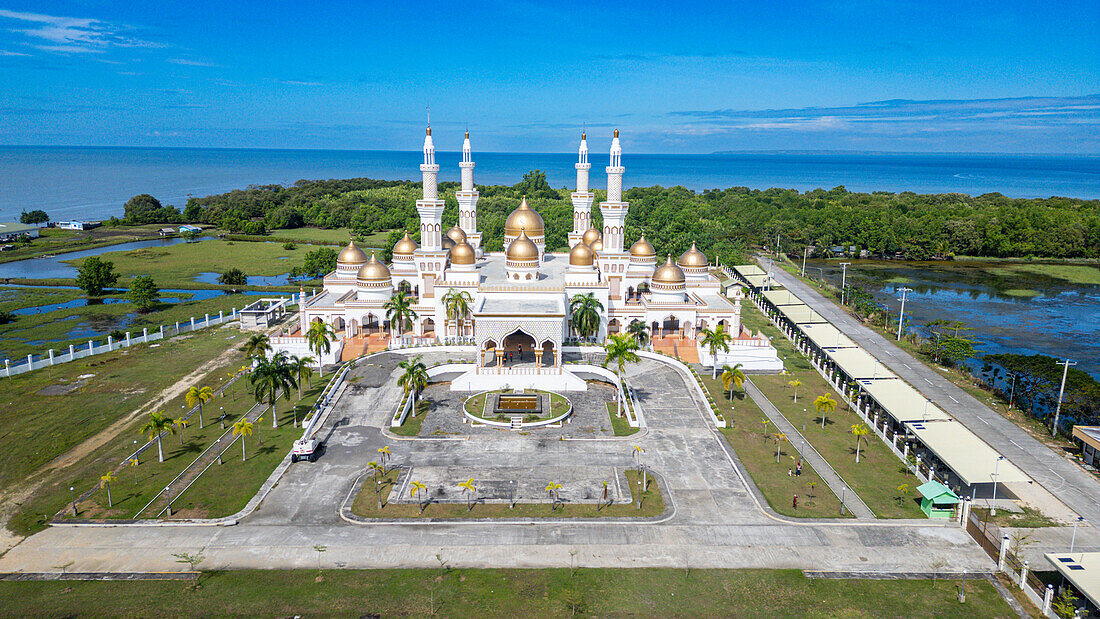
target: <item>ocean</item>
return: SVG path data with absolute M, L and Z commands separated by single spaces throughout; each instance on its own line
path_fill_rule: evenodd
M 96 220 L 123 215 L 123 203 L 134 194 L 145 193 L 182 208 L 189 196 L 203 196 L 259 184 L 289 184 L 298 180 L 360 177 L 419 180 L 420 152 L 384 151 L 0 146 L 0 222 L 16 219 L 22 210 L 43 209 L 55 220 Z M 851 191 L 880 191 L 930 193 L 956 192 L 974 195 L 996 191 L 1010 197 L 1037 198 L 1056 196 L 1100 199 L 1100 156 L 1041 156 L 854 153 L 848 154 L 809 154 L 753 153 L 701 155 L 650 155 L 626 153 L 622 159 L 627 169 L 624 186 L 680 185 L 697 190 L 743 186 L 758 189 L 776 187 L 808 190 L 842 185 Z M 517 184 L 528 169 L 544 170 L 552 187 L 574 187 L 576 153 L 475 153 L 477 184 Z M 459 152 L 437 152 L 441 181 L 459 181 Z M 605 154 L 592 153 L 592 186 L 603 187 Z

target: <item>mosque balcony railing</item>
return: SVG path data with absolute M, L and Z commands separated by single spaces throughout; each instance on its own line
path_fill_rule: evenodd
M 480 284 L 477 291 L 484 293 L 510 293 L 514 292 L 523 293 L 539 292 L 564 293 L 564 285 L 542 285 L 520 284 Z
M 476 373 L 490 375 L 496 374 L 505 375 L 560 375 L 563 369 L 559 366 L 532 367 L 534 366 L 513 367 L 498 367 L 493 365 L 491 366 L 479 366 Z

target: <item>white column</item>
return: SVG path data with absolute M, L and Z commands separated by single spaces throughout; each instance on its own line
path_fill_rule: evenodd
M 54 359 L 54 349 L 49 349 L 48 354 L 49 366 L 53 366 L 55 362 Z
M 1048 584 L 1044 594 L 1042 606 L 1042 614 L 1047 617 L 1051 617 L 1050 616 L 1054 594 L 1053 585 Z
M 1010 539 L 1007 534 L 1002 536 L 1002 540 L 999 553 L 998 566 L 998 570 L 1002 572 L 1006 571 L 1006 561 L 1010 543 Z
M 1019 583 L 1019 589 L 1025 589 L 1026 585 L 1027 577 L 1029 570 L 1029 561 L 1025 560 L 1021 569 Z

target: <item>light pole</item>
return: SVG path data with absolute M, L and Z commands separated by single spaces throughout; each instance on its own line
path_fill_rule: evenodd
M 1008 403 L 1009 409 L 1011 409 L 1013 404 L 1014 393 L 1015 383 L 1017 379 L 1017 374 L 1012 372 L 1012 382 L 1010 392 L 1009 402 Z
M 803 262 L 802 263 L 801 276 L 805 278 L 806 260 L 807 256 L 809 252 L 809 245 L 804 250 Z
M 806 420 L 807 409 L 805 408 L 803 409 L 802 424 L 802 431 L 805 432 L 806 426 L 805 422 Z
M 898 290 L 902 295 L 900 299 L 901 305 L 899 315 L 899 323 L 896 340 L 900 341 L 902 333 L 902 328 L 904 320 L 904 309 L 907 298 L 907 293 L 913 291 L 911 288 L 903 287 Z
M 846 485 L 842 485 L 841 502 L 841 515 L 845 514 L 845 507 Z
M 1068 372 L 1068 368 L 1072 365 L 1076 365 L 1076 363 L 1067 358 L 1064 362 L 1059 362 L 1060 365 L 1064 365 L 1064 369 L 1056 408 L 1053 420 L 1052 429 L 1052 437 L 1057 435 L 1058 422 L 1063 395 Z
M 170 486 L 166 486 L 165 491 L 165 496 L 168 502 L 167 507 L 167 516 L 170 517 L 172 516 L 172 502 L 170 490 Z
M 852 264 L 849 262 L 843 262 L 838 264 L 842 267 L 842 280 L 841 289 L 843 290 L 846 284 L 846 268 Z
M 72 505 L 74 517 L 78 517 L 77 507 L 75 499 L 75 487 L 70 485 L 70 489 L 72 501 Z
M 995 504 L 996 498 L 998 470 L 999 462 L 1004 459 L 1004 456 L 997 456 L 999 457 L 995 460 L 994 471 L 992 475 L 993 481 L 992 501 L 990 507 L 990 517 L 996 517 L 996 509 Z
M 1084 521 L 1083 517 L 1079 516 L 1075 522 L 1074 520 L 1073 531 L 1069 552 L 1072 553 L 1074 549 L 1075 543 L 1075 538 L 1078 524 Z

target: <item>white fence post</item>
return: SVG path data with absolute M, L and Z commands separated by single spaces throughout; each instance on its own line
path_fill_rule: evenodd
M 998 570 L 1002 572 L 1006 571 L 1006 561 L 1010 543 L 1009 537 L 1007 534 L 1002 536 L 1002 542 L 1000 548 L 998 563 Z
M 147 342 L 148 340 L 148 330 L 146 326 L 143 330 L 142 342 Z
M 29 354 L 27 356 L 27 361 L 28 371 L 33 369 L 33 355 Z
M 1020 575 L 1019 586 L 1020 589 L 1025 589 L 1026 585 L 1027 578 L 1029 570 L 1029 561 L 1025 560 L 1021 569 Z
M 94 343 L 91 339 L 88 343 L 89 351 L 89 355 L 95 354 L 94 353 Z
M 160 335 L 161 339 L 163 339 L 165 335 L 164 330 L 164 324 L 160 325 Z
M 75 349 L 74 345 L 70 344 L 69 347 L 69 361 L 71 361 L 75 360 Z
M 224 318 L 224 314 L 223 310 L 221 310 L 219 311 L 218 320 L 220 321 Z
M 108 335 L 107 340 L 108 351 L 112 351 L 113 349 L 113 340 L 112 336 Z
M 1044 595 L 1042 607 L 1042 615 L 1049 617 L 1051 609 L 1054 594 L 1053 585 L 1048 584 Z
M 131 346 L 131 332 L 127 331 L 126 334 L 126 340 L 125 344 L 127 347 Z
M 48 354 L 49 361 L 49 365 L 52 366 L 55 364 L 54 357 L 55 352 L 54 349 L 49 349 Z
M 180 334 L 179 333 L 180 324 L 179 321 L 176 321 L 175 330 L 176 328 L 176 335 Z
M 192 316 L 190 320 L 191 328 L 193 331 L 195 324 L 195 320 Z
M 5 370 L 6 376 L 10 378 L 11 374 L 10 361 L 10 359 L 5 359 L 4 363 L 5 365 Z

